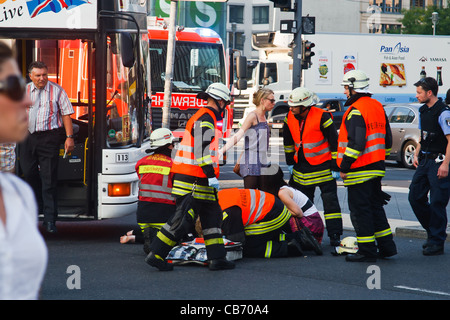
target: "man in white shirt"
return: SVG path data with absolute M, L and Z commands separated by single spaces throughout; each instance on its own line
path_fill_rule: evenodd
M 30 184 L 34 191 L 39 205 L 39 211 L 44 214 L 44 226 L 49 233 L 57 232 L 55 224 L 57 216 L 57 173 L 60 144 L 64 143 L 65 152 L 69 153 L 74 149 L 73 128 L 70 116 L 74 111 L 69 99 L 63 88 L 55 83 L 48 81 L 48 68 L 43 62 L 35 61 L 29 66 L 29 75 L 32 82 L 27 85 L 26 92 L 32 103 L 29 112 L 29 124 L 28 129 L 30 133 L 26 140 L 19 146 L 20 164 L 26 181 Z

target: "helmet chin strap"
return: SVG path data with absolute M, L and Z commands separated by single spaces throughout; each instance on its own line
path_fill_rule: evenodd
M 218 108 L 220 115 L 222 115 L 226 107 L 226 103 L 225 102 L 223 107 L 222 108 L 219 101 L 221 100 L 215 100 L 214 98 L 214 101 L 216 105 Z

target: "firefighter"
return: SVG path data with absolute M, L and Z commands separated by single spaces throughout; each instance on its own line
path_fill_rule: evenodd
M 344 75 L 342 84 L 348 99 L 345 104 L 349 107 L 343 117 L 338 140 L 339 145 L 337 162 L 340 168 L 340 175 L 348 191 L 348 203 L 351 220 L 356 232 L 359 249 L 357 253 L 348 255 L 345 260 L 356 262 L 375 262 L 378 257 L 387 257 L 395 255 L 397 252 L 392 233 L 383 208 L 384 201 L 381 186 L 381 180 L 385 173 L 385 157 L 389 154 L 392 143 L 391 129 L 382 105 L 376 100 L 371 98 L 372 94 L 368 91 L 369 79 L 362 70 L 351 70 Z
M 292 255 L 301 255 L 303 247 L 314 248 L 322 253 L 320 246 L 307 227 L 297 232 L 292 232 L 291 223 L 291 219 L 297 218 L 297 214 L 291 213 L 279 198 L 269 193 L 254 189 L 244 189 L 233 188 L 218 191 L 219 203 L 223 211 L 223 218 L 222 229 L 227 239 L 244 243 L 243 250 L 244 256 L 251 257 L 260 257 L 269 258 L 286 257 Z
M 144 243 L 144 252 L 148 254 L 151 241 L 155 237 L 157 232 L 169 219 L 175 213 L 175 198 L 172 194 L 172 187 L 173 173 L 171 170 L 173 162 L 171 156 L 173 148 L 174 137 L 171 131 L 166 128 L 160 128 L 153 131 L 150 137 L 150 149 L 145 151 L 151 154 L 140 159 L 137 163 L 135 168 L 139 178 L 139 198 L 137 212 L 137 222 L 143 235 Z
M 339 245 L 342 232 L 342 221 L 341 210 L 337 195 L 337 186 L 335 178 L 339 177 L 338 168 L 336 164 L 337 146 L 337 139 L 338 135 L 330 113 L 315 106 L 319 99 L 314 93 L 302 86 L 291 91 L 288 102 L 290 109 L 284 121 L 283 134 L 284 151 L 291 176 L 289 184 L 303 193 L 313 202 L 316 187 L 320 188 L 323 204 L 325 221 L 328 235 L 330 239 L 330 245 L 335 246 Z
M 202 224 L 209 265 L 209 270 L 234 269 L 234 263 L 226 259 L 226 252 L 224 246 L 222 233 L 220 227 L 222 219 L 222 212 L 217 199 L 217 192 L 219 188 L 219 173 L 218 146 L 221 133 L 217 128 L 217 123 L 226 107 L 232 101 L 229 89 L 223 83 L 213 83 L 205 91 L 198 94 L 196 98 L 207 101 L 207 105 L 198 110 L 188 121 L 183 138 L 177 150 L 172 168 L 174 175 L 172 194 L 176 197 L 176 211 L 184 206 L 187 195 L 192 195 L 192 208 L 199 217 Z M 173 269 L 172 264 L 168 263 L 165 258 L 172 248 L 180 240 L 178 235 L 185 236 L 170 226 L 176 223 L 172 219 L 163 226 L 158 233 L 150 248 L 151 251 L 145 259 L 148 264 L 162 271 L 169 271 Z

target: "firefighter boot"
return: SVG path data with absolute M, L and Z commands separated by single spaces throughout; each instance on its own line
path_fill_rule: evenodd
M 218 270 L 233 269 L 235 268 L 235 266 L 234 262 L 230 261 L 225 258 L 221 258 L 219 259 L 215 259 L 209 260 L 209 270 L 214 271 Z
M 173 269 L 173 265 L 160 256 L 155 254 L 151 251 L 145 259 L 145 262 L 151 266 L 156 267 L 158 270 L 163 271 L 172 271 Z

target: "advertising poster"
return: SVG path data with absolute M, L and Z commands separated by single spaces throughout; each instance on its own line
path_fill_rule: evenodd
M 330 51 L 320 51 L 318 57 L 317 56 L 318 65 L 317 69 L 318 71 L 316 79 L 316 84 L 329 85 L 332 83 L 332 73 L 331 75 L 332 67 L 332 52 Z
M 0 28 L 48 28 L 71 29 L 97 29 L 97 0 L 6 0 L 2 0 L 0 8 Z

